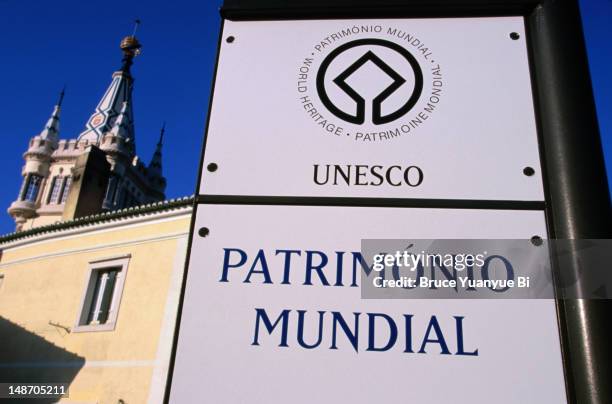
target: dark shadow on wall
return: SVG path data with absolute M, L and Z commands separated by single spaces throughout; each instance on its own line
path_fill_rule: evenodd
M 79 356 L 53 344 L 45 339 L 0 316 L 0 382 L 5 383 L 9 382 L 50 383 L 71 383 L 85 363 L 85 358 Z M 22 403 L 33 403 L 44 404 L 58 402 L 57 398 L 50 399 L 30 399 L 10 400 Z M 0 402 L 5 402 L 1 398 Z

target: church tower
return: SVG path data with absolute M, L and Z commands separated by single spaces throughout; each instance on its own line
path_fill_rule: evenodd
M 79 212 L 96 213 L 121 209 L 137 205 L 165 200 L 166 181 L 162 173 L 162 144 L 164 127 L 149 166 L 145 165 L 136 153 L 136 142 L 132 102 L 133 80 L 131 69 L 135 57 L 140 53 L 141 45 L 134 34 L 124 38 L 119 45 L 123 55 L 121 68 L 113 73 L 111 82 L 86 123 L 84 130 L 74 139 L 59 139 L 59 123 L 61 106 L 64 96 L 63 90 L 47 123 L 41 132 L 30 140 L 28 148 L 24 155 L 25 164 L 22 170 L 23 182 L 17 198 L 8 209 L 8 213 L 14 218 L 17 231 L 79 217 Z M 103 192 L 90 192 L 97 187 L 103 187 Z M 87 206 L 87 210 L 75 209 L 75 206 Z M 83 171 L 91 178 L 85 183 Z

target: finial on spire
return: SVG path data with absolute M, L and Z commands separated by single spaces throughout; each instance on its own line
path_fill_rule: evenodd
M 163 139 L 165 131 L 166 122 L 164 121 L 161 129 L 159 139 L 157 145 L 159 147 L 161 147 L 163 143 Z
M 65 93 L 66 85 L 64 85 L 60 93 L 59 98 L 56 104 L 57 107 L 61 107 L 64 97 Z
M 120 47 L 122 51 L 124 56 L 122 60 L 123 64 L 121 70 L 128 72 L 131 65 L 134 57 L 140 54 L 140 50 L 142 46 L 137 39 L 135 35 L 139 26 L 141 22 L 138 18 L 135 22 L 134 30 L 132 35 L 124 37 L 121 42 Z

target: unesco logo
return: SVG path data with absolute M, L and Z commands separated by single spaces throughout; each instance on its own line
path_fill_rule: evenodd
M 399 27 L 380 25 L 358 25 L 339 28 L 316 41 L 302 60 L 297 73 L 297 86 L 299 107 L 316 128 L 326 134 L 367 143 L 393 140 L 415 134 L 428 124 L 440 106 L 443 93 L 443 80 L 442 69 L 430 46 L 413 33 Z
M 335 116 L 349 123 L 362 124 L 366 123 L 366 101 L 370 101 L 371 122 L 376 125 L 390 123 L 402 117 L 414 107 L 422 93 L 423 87 L 423 73 L 416 58 L 404 48 L 395 43 L 380 39 L 361 39 L 349 42 L 335 49 L 324 59 L 319 68 L 316 79 L 317 92 L 322 103 Z M 337 75 L 333 72 L 352 60 L 355 61 Z M 341 99 L 347 96 L 355 103 L 350 109 L 346 102 Z M 376 54 L 385 53 L 387 63 Z M 383 106 L 387 101 L 390 106 L 385 114 Z M 334 95 L 334 87 L 328 83 L 331 75 L 331 82 L 337 87 Z M 370 71 L 359 74 L 362 69 Z M 368 50 L 359 50 L 365 46 Z M 344 58 L 343 54 L 351 54 Z M 338 90 L 344 93 L 338 95 Z M 361 53 L 363 55 L 354 60 Z M 389 65 L 395 65 L 395 69 Z M 369 96 L 370 100 L 365 99 Z

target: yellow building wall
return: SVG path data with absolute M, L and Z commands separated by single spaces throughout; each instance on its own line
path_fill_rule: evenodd
M 61 210 L 56 213 L 51 213 L 37 216 L 33 218 L 27 220 L 23 225 L 22 230 L 27 230 L 47 225 L 50 225 L 62 220 L 62 212 Z
M 70 397 L 61 402 L 98 403 L 117 403 L 120 398 L 127 404 L 147 402 L 152 377 L 157 357 L 160 332 L 163 325 L 170 286 L 179 284 L 171 277 L 182 276 L 182 269 L 177 271 L 177 265 L 184 256 L 189 225 L 189 214 L 174 218 L 146 223 L 120 225 L 112 229 L 93 231 L 70 236 L 57 235 L 50 239 L 3 250 L 0 266 L 0 274 L 4 276 L 0 292 L 0 316 L 43 338 L 51 343 L 86 359 L 85 363 L 70 386 Z M 127 270 L 115 330 L 109 331 L 73 332 L 89 275 L 89 262 L 131 254 Z M 70 328 L 71 332 L 49 324 L 49 321 Z

